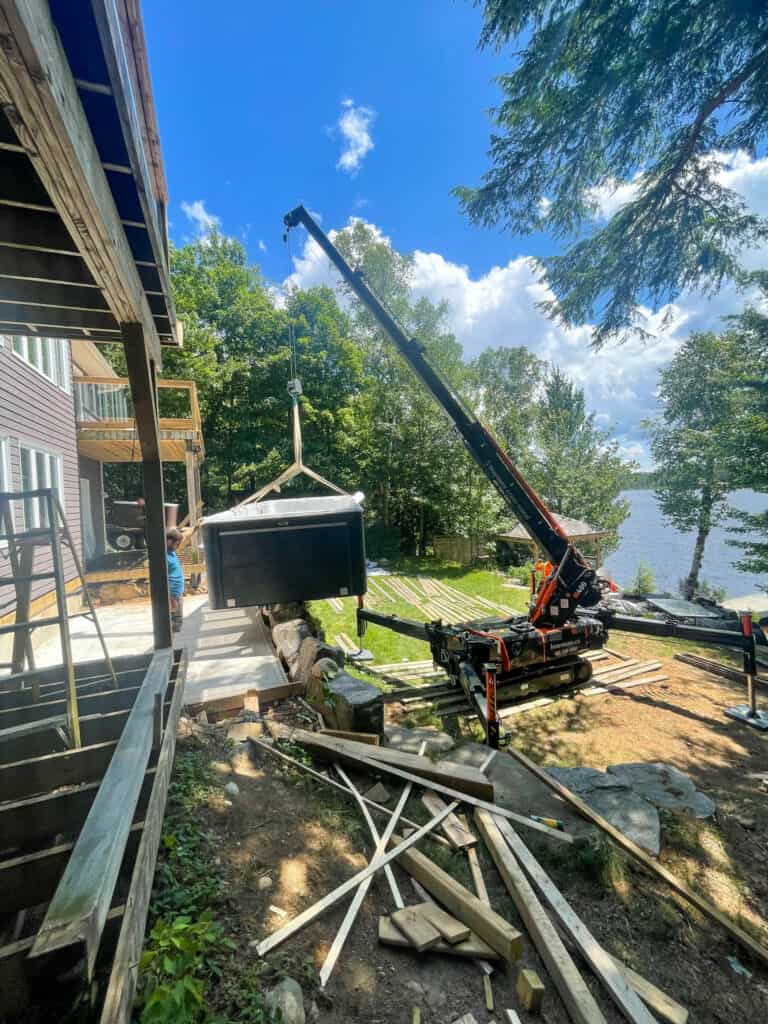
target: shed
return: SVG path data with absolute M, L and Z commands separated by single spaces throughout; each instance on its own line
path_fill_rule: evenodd
M 554 518 L 568 536 L 577 546 L 586 541 L 594 546 L 594 564 L 596 568 L 600 566 L 600 549 L 601 541 L 609 535 L 609 531 L 595 527 L 583 521 L 563 515 L 554 514 Z M 541 554 L 538 542 L 531 537 L 522 525 L 518 523 L 511 529 L 495 535 L 496 540 L 511 547 L 519 545 L 529 547 L 533 560 L 537 560 Z

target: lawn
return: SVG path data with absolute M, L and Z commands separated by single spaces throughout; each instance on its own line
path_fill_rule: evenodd
M 509 583 L 509 578 L 498 572 L 423 559 L 410 559 L 392 568 L 392 576 L 372 576 L 364 604 L 376 611 L 422 622 L 434 617 L 424 610 L 433 608 L 433 599 L 441 606 L 446 597 L 432 596 L 424 591 L 424 579 L 429 590 L 431 581 L 464 595 L 467 600 L 455 595 L 448 597 L 451 607 L 479 616 L 504 615 L 504 610 L 525 611 L 528 597 L 527 591 L 520 589 L 505 589 L 502 584 Z M 363 644 L 373 653 L 376 663 L 383 664 L 405 661 L 420 661 L 429 659 L 430 653 L 428 644 L 369 624 Z M 323 628 L 329 642 L 334 643 L 337 635 L 344 633 L 355 642 L 357 638 L 356 616 L 357 598 L 341 599 L 343 610 L 338 613 L 327 600 L 311 602 L 310 611 Z M 403 584 L 406 593 L 413 596 L 417 603 L 403 596 Z M 453 621 L 459 621 L 463 616 L 456 615 Z M 446 613 L 443 621 L 451 621 Z

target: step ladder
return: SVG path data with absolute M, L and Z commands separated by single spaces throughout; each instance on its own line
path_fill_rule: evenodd
M 32 634 L 36 628 L 58 625 L 65 676 L 66 714 L 0 730 L 0 742 L 36 731 L 54 728 L 68 748 L 80 748 L 81 741 L 76 682 L 69 623 L 72 618 L 86 618 L 93 622 L 103 653 L 106 667 L 116 690 L 119 684 L 84 576 L 82 565 L 57 491 L 49 488 L 13 492 L 0 492 L 0 544 L 7 543 L 7 560 L 11 573 L 6 575 L 0 560 L 0 587 L 14 585 L 16 592 L 16 621 L 0 627 L 0 635 L 12 633 L 14 637 L 12 661 L 3 666 L 11 669 L 11 674 L 0 677 L 0 688 L 12 687 L 22 690 L 31 689 L 33 703 L 40 700 L 39 678 L 35 664 Z M 57 614 L 35 619 L 30 617 L 32 583 L 53 580 L 56 597 Z M 62 548 L 69 550 L 79 579 L 79 587 L 67 594 Z M 35 551 L 41 548 L 50 548 L 52 569 L 35 573 Z M 37 524 L 18 531 L 14 521 L 14 509 L 17 502 L 23 503 L 25 518 Z M 67 600 L 80 595 L 84 597 L 88 609 L 69 614 Z

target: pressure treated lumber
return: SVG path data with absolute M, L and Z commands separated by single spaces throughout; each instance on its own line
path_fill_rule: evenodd
M 627 981 L 617 964 L 601 946 L 583 923 L 511 826 L 501 818 L 493 820 L 500 834 L 506 842 L 515 861 L 521 865 L 526 875 L 541 894 L 549 906 L 554 916 L 608 990 L 614 1002 L 627 1019 L 634 1024 L 654 1024 L 654 1019 Z
M 500 959 L 500 955 L 491 947 L 471 931 L 470 937 L 456 944 L 451 944 L 441 940 L 429 952 L 476 959 L 493 960 Z M 389 916 L 380 916 L 378 930 L 379 941 L 383 944 L 403 948 L 410 948 L 410 943 L 406 938 L 391 922 Z
M 745 683 L 745 673 L 732 666 L 724 665 L 711 659 L 688 653 L 675 653 L 675 659 L 731 681 L 743 684 Z M 763 674 L 755 677 L 756 682 L 768 685 L 768 678 Z
M 531 969 L 524 969 L 519 972 L 516 987 L 517 994 L 525 1009 L 532 1013 L 537 1013 L 541 1008 L 545 987 L 537 972 Z
M 380 737 L 374 733 L 364 733 L 322 728 L 318 730 L 318 735 L 326 735 L 333 738 L 344 739 L 359 742 L 367 745 L 380 746 Z
M 343 754 L 338 754 L 340 760 L 349 762 L 353 767 L 359 770 L 363 767 L 374 773 L 383 772 L 420 785 L 452 798 L 503 816 L 534 831 L 539 832 L 558 842 L 570 844 L 574 842 L 574 837 L 489 802 L 458 791 L 432 779 L 427 783 L 424 778 L 401 769 L 383 761 L 373 760 L 368 756 L 368 751 L 363 745 L 347 744 Z M 297 729 L 292 729 L 274 722 L 267 722 L 268 729 L 279 738 L 290 740 L 305 746 L 321 755 L 329 757 L 338 752 L 322 747 L 326 741 L 319 742 L 315 740 L 315 734 Z M 334 741 L 337 745 L 343 741 Z M 492 751 L 491 756 L 498 752 Z
M 380 765 L 400 769 L 420 777 L 422 786 L 425 780 L 452 787 L 455 791 L 486 800 L 493 800 L 494 790 L 493 785 L 478 770 L 458 765 L 452 765 L 441 762 L 435 763 L 428 758 L 380 747 L 370 747 L 366 745 L 293 728 L 268 720 L 267 728 L 274 737 L 299 743 L 324 760 L 339 760 L 347 766 L 359 768 L 360 758 L 368 759 L 376 768 Z
M 464 828 L 456 815 L 453 815 L 443 821 L 441 828 L 455 850 L 469 847 L 477 843 L 476 837 Z M 422 795 L 421 802 L 431 814 L 435 814 L 444 806 L 444 802 L 435 794 L 426 790 Z
M 156 693 L 164 696 L 170 677 L 173 655 L 170 648 L 155 653 L 93 804 L 55 895 L 50 904 L 30 955 L 37 956 L 71 945 L 84 943 L 88 976 L 92 980 L 101 935 L 116 883 L 127 839 L 153 743 L 153 725 Z
M 417 911 L 439 932 L 442 939 L 449 944 L 453 945 L 466 940 L 471 934 L 471 929 L 457 920 L 430 899 L 412 908 Z
M 516 961 L 522 953 L 523 939 L 521 933 L 420 851 L 410 848 L 400 855 L 398 863 L 456 918 L 468 926 L 481 938 L 500 954 L 502 958 L 510 962 Z M 407 841 L 394 834 L 390 844 L 397 846 Z
M 396 911 L 390 916 L 390 920 L 407 939 L 411 947 L 418 952 L 424 952 L 436 946 L 441 940 L 440 932 L 433 926 L 427 918 L 418 908 L 406 907 Z
M 297 770 L 303 771 L 322 783 L 335 788 L 349 798 L 353 798 L 353 794 L 343 785 L 323 774 L 282 752 L 268 742 L 254 737 L 249 737 L 250 742 Z M 362 799 L 366 805 L 378 813 L 388 818 L 392 816 L 392 811 L 364 795 Z M 430 837 L 431 841 L 450 848 L 448 841 L 441 836 L 433 833 Z M 418 828 L 419 824 L 401 815 L 401 822 L 414 829 Z
M 604 1024 L 605 1018 L 540 902 L 506 843 L 493 816 L 482 810 L 476 810 L 475 821 L 502 879 L 524 922 L 527 930 L 552 979 L 571 1018 L 577 1024 Z
M 249 944 L 255 947 L 259 956 L 263 956 L 331 907 L 362 882 L 396 858 L 405 855 L 412 846 L 437 826 L 445 815 L 441 814 L 432 819 L 381 857 L 371 861 L 368 866 L 342 884 L 311 907 L 306 909 L 290 922 L 261 942 Z M 448 813 L 452 812 L 457 804 L 451 804 L 447 810 Z
M 157 764 L 156 781 L 153 787 L 145 819 L 145 825 L 135 862 L 126 907 L 125 918 L 116 949 L 99 1024 L 128 1024 L 132 1019 L 132 1010 L 149 904 L 168 791 L 173 765 L 179 721 L 184 700 L 184 690 L 188 663 L 185 651 L 180 658 L 174 694 L 169 710 Z
M 505 752 L 529 770 L 537 778 L 559 795 L 585 818 L 592 822 L 610 837 L 614 842 L 628 853 L 650 873 L 663 880 L 680 896 L 694 906 L 703 914 L 726 930 L 742 949 L 768 967 L 768 950 L 701 896 L 687 886 L 661 865 L 655 861 L 632 840 L 613 826 L 609 822 L 545 770 L 511 745 Z
M 375 846 L 380 842 L 380 835 L 368 809 L 365 799 L 343 770 L 340 765 L 335 765 L 336 772 L 354 797 L 367 824 Z M 405 905 L 393 872 L 391 866 L 387 865 L 384 869 L 384 873 L 387 880 L 395 907 L 399 909 Z
M 98 693 L 78 693 L 78 711 L 83 715 L 101 714 L 113 711 L 130 709 L 139 691 L 139 687 L 130 688 L 112 689 Z M 30 723 L 65 713 L 67 703 L 65 698 L 0 711 L 0 730 L 16 725 Z
M 476 894 L 487 906 L 491 906 L 489 897 L 480 865 L 477 851 L 473 846 L 465 849 Z M 471 832 L 466 815 L 456 815 L 460 823 L 467 832 Z
M 687 1024 L 689 1016 L 689 1011 L 663 991 L 621 961 L 608 954 L 634 990 L 657 1016 L 670 1024 Z

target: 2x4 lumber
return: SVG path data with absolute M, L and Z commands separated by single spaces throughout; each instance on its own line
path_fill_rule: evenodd
M 318 730 L 320 735 L 326 735 L 337 738 L 350 740 L 374 746 L 380 746 L 380 736 L 373 733 L 364 733 L 330 729 L 323 727 Z
M 381 837 L 368 809 L 367 804 L 361 793 L 339 765 L 334 765 L 337 773 L 354 797 L 365 820 L 374 843 L 378 845 Z M 395 907 L 399 909 L 404 906 L 404 902 L 392 870 L 391 866 L 387 865 L 384 870 L 385 876 L 387 880 Z
M 473 846 L 465 849 L 474 886 L 477 895 L 483 903 L 490 907 L 490 900 L 489 896 L 480 864 L 477 849 Z M 466 816 L 463 815 L 458 818 L 468 832 L 469 830 Z
M 58 791 L 23 800 L 0 805 L 0 839 L 4 847 L 10 848 L 42 843 L 59 834 L 69 835 L 79 833 L 96 799 L 100 783 L 95 782 L 73 789 Z M 155 769 L 139 776 L 139 808 L 146 806 Z
M 742 949 L 768 967 L 768 950 L 704 898 L 686 885 L 660 864 L 654 860 L 632 840 L 613 826 L 603 817 L 546 771 L 511 745 L 506 752 L 527 769 L 537 778 L 560 796 L 586 819 L 593 823 L 650 873 L 666 882 L 676 894 L 691 904 L 705 916 L 719 925 L 731 936 Z
M 525 827 L 543 834 L 558 842 L 569 844 L 574 842 L 573 836 L 549 827 L 524 816 L 444 785 L 425 775 L 421 776 L 410 773 L 382 760 L 374 760 L 367 756 L 369 750 L 364 745 L 346 744 L 342 741 L 333 741 L 334 747 L 323 746 L 331 742 L 303 730 L 290 728 L 270 721 L 267 726 L 277 737 L 299 743 L 320 756 L 336 758 L 357 768 L 365 767 L 373 774 L 383 772 L 420 785 L 457 800 L 503 816 Z M 373 748 L 378 752 L 382 748 Z
M 99 283 L 117 321 L 143 323 L 156 358 L 160 358 L 159 341 L 121 221 L 62 45 L 47 0 L 7 0 L 0 13 L 0 28 L 5 42 L 0 55 L 0 90 L 5 108 L 14 110 L 13 129 L 72 238 L 79 240 L 79 249 L 95 281 Z
M 40 956 L 57 949 L 84 943 L 88 975 L 92 978 L 101 935 L 116 883 L 132 819 L 138 802 L 142 780 L 152 750 L 155 693 L 164 696 L 170 677 L 174 651 L 167 650 L 156 652 L 132 709 L 56 893 L 39 930 L 31 955 Z
M 373 873 L 361 882 L 348 908 L 342 923 L 335 937 L 319 973 L 320 987 L 325 988 L 361 906 L 373 880 Z M 385 828 L 383 835 L 377 838 L 370 865 L 377 864 L 382 858 L 386 850 L 388 842 L 410 796 L 412 787 L 409 783 L 404 788 L 392 815 Z M 390 865 L 386 865 L 384 871 L 388 869 Z M 337 765 L 337 770 L 341 770 Z
M 78 690 L 78 709 L 81 715 L 103 713 L 131 708 L 141 687 L 132 688 L 110 689 L 100 693 L 88 694 Z M 65 711 L 67 703 L 64 699 L 31 704 L 24 707 L 0 711 L 0 731 L 10 726 L 31 723 L 44 718 L 52 717 Z
M 113 961 L 108 985 L 99 1024 L 129 1024 L 132 1018 L 132 1011 L 148 910 L 174 758 L 179 721 L 184 701 L 184 690 L 188 665 L 188 654 L 183 652 L 179 661 L 175 688 L 169 711 L 157 764 L 155 780 L 147 808 L 141 839 L 133 868 L 125 915 Z
M 111 741 L 59 752 L 35 758 L 31 758 L 0 766 L 0 796 L 3 800 L 16 801 L 47 792 L 59 787 L 79 785 L 99 780 L 106 770 L 116 747 L 116 741 Z
M 324 784 L 333 787 L 351 799 L 353 795 L 347 787 L 284 753 L 264 740 L 250 737 L 250 742 L 275 757 L 294 768 L 302 771 Z M 392 811 L 379 803 L 363 795 L 362 799 L 364 803 L 382 816 L 391 817 Z M 443 837 L 433 834 L 429 839 L 446 847 L 451 846 Z M 415 829 L 419 827 L 418 823 L 402 816 L 401 821 L 406 825 Z
M 23 689 L 17 689 L 6 692 L 0 692 L 0 710 L 5 711 L 25 707 L 34 703 L 32 686 L 28 685 Z M 106 673 L 92 678 L 76 679 L 77 695 L 85 695 L 92 692 L 98 693 L 110 687 L 112 678 Z M 146 664 L 140 668 L 120 672 L 116 672 L 119 689 L 132 688 L 139 686 L 146 671 Z M 61 699 L 65 692 L 65 684 L 60 681 L 55 683 L 39 684 L 41 703 Z M 28 684 L 34 682 L 37 673 L 29 673 Z
M 148 357 L 144 341 L 144 330 L 139 322 L 123 325 L 124 347 L 138 436 L 142 455 L 142 474 L 145 502 L 147 543 L 154 642 L 155 651 L 170 647 L 172 642 L 169 587 L 168 582 L 163 479 L 156 400 L 157 391 L 155 370 Z
M 476 837 L 465 829 L 456 815 L 452 815 L 442 823 L 441 828 L 455 850 L 473 846 L 477 841 Z M 421 801 L 428 811 L 433 814 L 440 810 L 445 805 L 439 796 L 427 790 L 422 794 Z
M 475 813 L 475 822 L 526 928 L 558 991 L 571 1019 L 577 1024 L 604 1024 L 605 1018 L 539 900 L 505 841 L 493 815 L 478 809 Z
M 12 914 L 22 909 L 34 907 L 49 901 L 58 884 L 74 845 L 74 841 L 58 844 L 33 853 L 0 862 L 0 914 Z M 144 822 L 138 822 L 131 827 L 125 855 L 126 862 L 132 863 L 141 837 Z
M 290 922 L 261 942 L 253 943 L 259 956 L 262 957 L 335 904 L 369 877 L 389 863 L 407 853 L 409 849 L 436 827 L 447 813 L 451 813 L 459 805 L 455 803 L 448 806 L 445 812 L 434 817 L 420 827 L 405 840 L 393 835 L 390 842 L 399 839 L 394 848 L 379 858 L 375 858 L 368 866 L 357 873 L 311 907 L 306 909 Z
M 462 942 L 469 938 L 471 934 L 471 929 L 448 913 L 430 899 L 412 908 L 417 911 L 437 930 L 444 941 L 452 945 Z
M 563 896 L 511 826 L 502 819 L 495 819 L 494 823 L 502 842 L 506 842 L 511 861 L 516 865 L 519 874 L 520 868 L 544 898 L 555 918 L 589 964 L 598 978 L 602 981 L 614 1002 L 626 1018 L 634 1024 L 654 1024 L 654 1019 L 630 985 L 617 964 L 600 945 Z
M 523 939 L 521 933 L 420 851 L 408 848 L 399 857 L 399 865 L 414 878 L 441 904 L 456 918 L 467 926 L 497 952 L 500 957 L 514 963 L 522 953 Z M 404 840 L 399 835 L 394 835 L 391 842 L 396 847 L 412 839 Z
M 271 734 L 284 739 L 290 739 L 305 746 L 319 757 L 328 760 L 339 760 L 355 769 L 360 758 L 374 763 L 374 767 L 385 766 L 387 770 L 394 768 L 406 770 L 420 777 L 415 781 L 424 786 L 426 780 L 432 783 L 451 784 L 452 790 L 492 801 L 494 794 L 493 785 L 476 769 L 440 762 L 435 763 L 428 758 L 383 747 L 373 747 L 352 741 L 336 739 L 328 736 L 288 727 L 270 721 L 267 726 Z
M 470 932 L 469 938 L 454 944 L 441 940 L 431 949 L 432 953 L 487 960 L 500 959 L 500 954 L 476 935 Z M 391 921 L 388 916 L 379 916 L 378 939 L 382 944 L 401 948 L 410 948 L 410 942 Z

